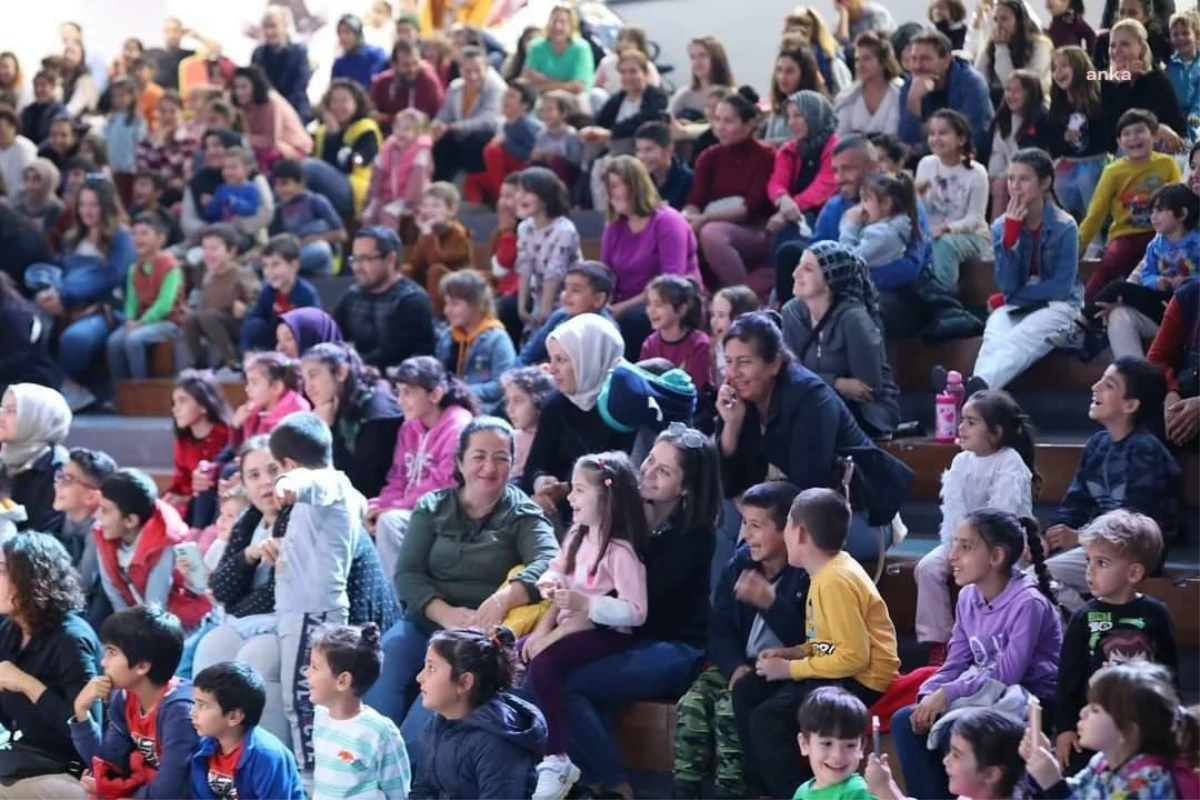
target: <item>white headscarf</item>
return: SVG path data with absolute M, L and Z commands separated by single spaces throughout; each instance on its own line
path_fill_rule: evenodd
M 565 350 L 573 365 L 576 379 L 576 391 L 566 395 L 571 402 L 584 411 L 589 411 L 594 408 L 606 377 L 624 357 L 624 343 L 619 331 L 613 322 L 597 314 L 585 313 L 569 319 L 550 333 L 548 339 L 554 340 Z
M 11 394 L 16 402 L 16 440 L 0 444 L 0 460 L 11 474 L 16 474 L 27 468 L 47 451 L 63 442 L 67 437 L 73 418 L 71 410 L 62 395 L 55 389 L 32 383 L 21 383 L 8 386 L 6 394 Z

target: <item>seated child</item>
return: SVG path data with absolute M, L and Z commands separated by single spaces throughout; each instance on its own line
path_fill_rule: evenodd
M 262 352 L 248 357 L 245 362 L 245 382 L 247 401 L 234 412 L 232 419 L 235 443 L 239 444 L 255 436 L 269 434 L 279 422 L 294 412 L 310 410 L 310 405 L 301 393 L 299 364 L 276 352 Z
M 300 275 L 300 242 L 293 234 L 280 234 L 270 238 L 262 253 L 262 269 L 264 281 L 256 302 L 243 319 L 240 340 L 243 352 L 274 350 L 277 326 L 281 315 L 298 307 L 320 307 L 320 300 L 314 287 Z
M 285 418 L 271 431 L 269 442 L 271 454 L 280 465 L 280 475 L 275 481 L 275 492 L 286 513 L 285 529 L 275 565 L 275 607 L 280 655 L 283 708 L 292 731 L 292 748 L 303 770 L 313 769 L 311 730 L 312 708 L 305 681 L 301 676 L 302 665 L 308 663 L 310 634 L 319 624 L 345 624 L 349 613 L 349 579 L 353 555 L 363 534 L 361 521 L 367 513 L 367 502 L 351 484 L 345 474 L 332 467 L 332 435 L 327 425 L 313 413 L 300 411 Z
M 360 628 L 342 625 L 330 625 L 317 629 L 313 636 L 307 676 L 312 704 L 316 705 L 313 732 L 313 744 L 315 760 L 313 797 L 347 800 L 351 798 L 382 798 L 386 800 L 405 800 L 409 795 L 411 772 L 406 747 L 398 729 L 392 721 L 362 702 L 362 696 L 378 679 L 382 665 L 379 629 L 371 622 Z
M 128 212 L 130 217 L 136 219 L 141 213 L 153 213 L 160 217 L 166 226 L 167 234 L 167 244 L 172 247 L 183 240 L 183 234 L 176 216 L 164 204 L 164 195 L 168 189 L 166 179 L 161 172 L 148 172 L 137 175 L 134 179 L 132 186 L 132 202 Z
M 183 571 L 176 568 L 174 547 L 186 538 L 187 528 L 175 508 L 159 499 L 155 482 L 141 470 L 121 468 L 100 485 L 101 498 L 97 514 L 98 527 L 94 533 L 102 585 L 114 611 L 141 605 L 160 605 L 175 615 L 186 631 L 196 628 L 212 607 L 208 598 L 189 590 Z
M 569 124 L 568 119 L 578 111 L 578 104 L 573 94 L 561 89 L 555 89 L 543 94 L 539 108 L 539 116 L 545 127 L 537 134 L 529 160 L 550 168 L 567 187 L 573 186 L 581 171 L 584 153 L 584 145 L 576 128 Z
M 769 681 L 792 680 L 754 711 L 749 721 L 750 746 L 747 756 L 756 762 L 772 797 L 784 797 L 807 776 L 807 769 L 795 756 L 796 709 L 817 686 L 839 685 L 869 706 L 881 698 L 899 674 L 896 633 L 886 605 L 864 568 L 844 550 L 852 510 L 844 497 L 832 489 L 814 488 L 799 493 L 791 506 L 784 535 L 789 565 L 804 569 L 810 576 L 805 621 L 808 640 L 802 645 L 760 651 L 756 667 L 757 674 Z
M 868 135 L 869 141 L 875 146 L 879 162 L 879 168 L 880 172 L 896 177 L 905 171 L 905 165 L 908 160 L 909 154 L 908 147 L 895 136 L 890 134 L 877 133 Z
M 214 571 L 226 549 L 235 524 L 250 505 L 245 487 L 239 484 L 221 494 L 219 504 L 219 513 L 214 524 L 203 529 L 193 528 L 189 530 L 187 541 L 191 541 L 197 544 L 203 563 L 204 586 L 207 591 L 207 577 Z M 183 551 L 176 555 L 179 568 L 189 575 L 194 568 L 187 553 Z
M 210 223 L 221 222 L 231 222 L 239 218 L 253 217 L 258 211 L 262 201 L 258 188 L 250 179 L 256 164 L 255 158 L 251 152 L 241 147 L 231 147 L 226 152 L 221 172 L 223 181 L 215 191 L 203 211 L 204 219 Z
M 409 261 L 404 268 L 407 275 L 426 289 L 432 302 L 435 316 L 442 316 L 442 303 L 439 287 L 442 278 L 448 273 L 471 267 L 473 262 L 470 234 L 456 218 L 459 206 L 458 190 L 449 182 L 437 182 L 428 187 L 422 197 L 417 222 L 419 236 L 409 255 Z
M 1004 99 L 990 125 L 992 140 L 991 150 L 987 166 L 991 189 L 991 209 L 993 222 L 1003 216 L 1009 203 L 1008 172 L 1012 157 L 1022 148 L 1037 147 L 1048 151 L 1049 136 L 1045 96 L 1040 74 L 1026 69 L 1017 69 L 1004 80 Z
M 517 480 L 523 475 L 525 465 L 536 431 L 541 412 L 554 393 L 555 387 L 552 378 L 541 367 L 517 367 L 502 374 L 500 380 L 504 396 L 504 413 L 515 429 L 515 451 L 512 470 L 512 479 Z
M 802 756 L 807 758 L 814 777 L 799 786 L 793 796 L 793 800 L 809 800 L 835 797 L 841 800 L 875 800 L 858 768 L 864 753 L 863 740 L 868 720 L 868 711 L 862 700 L 844 689 L 834 686 L 823 686 L 811 692 L 800 706 L 798 742 Z
M 725 382 L 724 370 L 723 338 L 734 320 L 743 314 L 758 311 L 760 307 L 759 298 L 752 288 L 743 285 L 721 288 L 714 293 L 709 310 L 710 338 L 713 361 L 711 385 L 720 386 Z
M 435 715 L 424 733 L 410 797 L 417 798 L 452 797 L 504 800 L 531 797 L 535 784 L 535 769 L 548 736 L 542 712 L 534 705 L 510 693 L 518 667 L 513 631 L 499 627 L 489 634 L 473 630 L 437 631 L 429 641 L 423 670 L 416 676 L 421 688 L 421 703 Z
M 805 640 L 804 611 L 809 584 L 808 574 L 802 569 L 790 566 L 784 536 L 789 511 L 799 490 L 786 482 L 766 482 L 752 487 L 743 494 L 740 508 L 742 516 L 738 550 L 723 571 L 714 593 L 707 648 L 711 663 L 678 702 L 674 771 L 676 798 L 700 798 L 701 785 L 716 764 L 716 796 L 735 798 L 752 796 L 747 779 L 760 780 L 746 774 L 747 723 L 751 711 L 777 688 L 755 675 L 754 662 L 763 650 L 800 643 Z
M 650 282 L 646 290 L 646 312 L 654 332 L 641 344 L 640 359 L 662 358 L 688 373 L 699 396 L 712 393 L 711 374 L 711 340 L 703 328 L 703 315 L 700 288 L 692 279 L 676 275 L 660 275 Z
M 501 115 L 504 121 L 502 132 L 483 147 L 482 156 L 485 168 L 484 172 L 469 175 L 464 186 L 464 198 L 471 203 L 491 204 L 498 195 L 504 179 L 509 175 L 518 172 L 529 164 L 538 138 L 546 126 L 533 112 L 538 100 L 538 94 L 530 84 L 518 78 L 509 82 L 501 101 Z
M 25 167 L 22 174 L 23 181 L 20 189 L 13 187 L 8 192 L 13 199 L 12 207 L 33 227 L 47 236 L 56 229 L 65 207 L 63 201 L 59 199 L 56 193 L 61 179 L 58 168 L 47 159 L 38 158 Z M 58 251 L 55 242 L 51 241 L 52 250 Z
M 388 375 L 398 387 L 398 398 L 404 417 L 395 446 L 393 461 L 380 496 L 371 499 L 365 523 L 368 531 L 373 534 L 380 560 L 387 575 L 394 575 L 402 543 L 414 505 L 426 492 L 452 486 L 457 466 L 455 461 L 461 433 L 476 412 L 476 401 L 464 383 L 448 372 L 438 360 L 429 356 L 413 356 L 402 363 Z
M 1135 659 L 1159 663 L 1179 675 L 1179 663 L 1173 623 L 1168 609 L 1161 601 L 1137 592 L 1140 583 L 1158 567 L 1163 547 L 1162 535 L 1155 521 L 1144 515 L 1117 508 L 1098 517 L 1081 530 L 1080 541 L 1088 563 L 1089 587 L 1093 597 L 1073 614 L 1064 635 L 1057 686 L 1055 751 L 1061 764 L 1078 769 L 1084 767 L 1076 724 L 1086 703 L 1089 678 L 1105 666 Z
M 517 228 L 516 199 L 518 194 L 519 174 L 515 173 L 507 176 L 502 183 L 496 205 L 497 226 L 490 239 L 489 248 L 492 255 L 490 265 L 491 277 L 496 285 L 496 297 L 516 296 L 519 288 L 518 276 L 514 270 L 517 252 Z
M 174 507 L 187 518 L 187 511 L 193 497 L 194 479 L 198 470 L 202 472 L 200 490 L 210 488 L 213 478 L 210 466 L 230 442 L 230 409 L 221 388 L 211 374 L 186 369 L 176 379 L 172 392 L 172 414 L 175 432 L 174 464 L 175 468 L 171 483 L 162 499 Z
M 384 142 L 375 160 L 363 216 L 363 227 L 380 225 L 398 231 L 404 218 L 412 219 L 418 210 L 422 196 L 430 184 L 433 172 L 432 140 L 429 134 L 430 119 L 422 112 L 413 107 L 397 112 L 392 122 L 392 133 Z
M 165 250 L 165 228 L 160 217 L 149 212 L 136 218 L 132 230 L 137 259 L 129 269 L 125 290 L 124 323 L 109 336 L 107 342 L 107 363 L 112 380 L 149 378 L 147 350 L 149 345 L 178 339 L 184 312 L 184 284 L 183 273 L 173 256 Z
M 198 800 L 305 800 L 304 789 L 294 756 L 273 734 L 258 726 L 267 700 L 262 677 L 246 662 L 220 662 L 203 670 L 194 677 L 192 723 L 200 738 L 190 766 L 190 794 Z
M 327 276 L 334 272 L 335 249 L 346 241 L 347 234 L 341 218 L 325 196 L 305 188 L 305 175 L 301 161 L 293 159 L 283 159 L 276 162 L 271 169 L 272 185 L 278 200 L 269 230 L 272 236 L 288 232 L 300 240 L 300 269 L 302 274 L 313 276 Z
M 559 307 L 528 338 L 517 359 L 519 365 L 533 365 L 545 363 L 550 359 L 545 344 L 551 332 L 567 320 L 584 313 L 596 313 L 611 319 L 607 311 L 615 285 L 615 278 L 608 266 L 598 261 L 577 261 L 566 268 Z
M 482 274 L 472 269 L 445 274 L 439 288 L 445 315 L 450 325 L 439 334 L 434 353 L 447 371 L 462 380 L 477 399 L 482 413 L 494 414 L 503 400 L 499 377 L 515 365 L 516 357 L 512 342 L 503 325 L 496 317 L 491 287 Z
M 203 254 L 204 276 L 200 283 L 198 306 L 186 310 L 183 322 L 184 339 L 192 362 L 197 367 L 209 367 L 209 347 L 217 352 L 218 366 L 231 373 L 240 367 L 236 343 L 244 320 L 259 296 L 261 286 L 253 272 L 236 261 L 237 235 L 231 226 L 220 222 L 201 233 L 201 247 Z
M 661 198 L 671 207 L 681 211 L 685 205 L 693 180 L 693 171 L 675 154 L 674 141 L 671 130 L 667 123 L 659 121 L 642 123 L 635 133 L 635 155 L 645 166 Z
M 865 182 L 861 191 L 862 202 L 858 207 L 850 210 L 842 217 L 839 241 L 850 248 L 871 270 L 883 267 L 903 257 L 910 242 L 921 237 L 915 190 L 908 174 L 903 172 L 897 177 L 881 173 L 870 176 Z
M 174 677 L 182 653 L 184 636 L 179 619 L 156 605 L 140 605 L 116 611 L 104 622 L 99 635 L 104 647 L 102 665 L 104 674 L 91 679 L 75 699 L 70 728 L 76 749 L 90 771 L 80 781 L 89 795 L 111 799 L 136 797 L 169 799 L 188 796 L 190 760 L 197 747 L 197 738 L 190 720 L 193 703 L 192 688 L 188 681 Z M 102 731 L 99 720 L 93 719 L 91 712 L 97 701 L 108 701 L 108 724 Z
M 79 572 L 81 586 L 88 602 L 88 620 L 98 629 L 109 610 L 101 586 L 95 539 L 93 533 L 101 499 L 100 486 L 118 469 L 115 461 L 105 452 L 81 448 L 72 448 L 54 483 L 53 509 L 62 514 L 62 528 L 54 533 L 71 556 L 72 563 Z M 102 610 L 96 610 L 97 598 L 101 598 Z

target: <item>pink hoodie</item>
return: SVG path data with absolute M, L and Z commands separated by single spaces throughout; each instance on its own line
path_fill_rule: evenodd
M 298 391 L 287 391 L 273 409 L 253 415 L 244 425 L 241 432 L 241 443 L 254 436 L 269 434 L 282 419 L 292 413 L 311 410 L 311 405 Z
M 400 429 L 392 465 L 388 473 L 385 486 L 378 497 L 370 501 L 370 509 L 390 510 L 394 509 L 411 510 L 421 496 L 430 491 L 454 486 L 455 457 L 461 433 L 472 417 L 471 412 L 459 406 L 453 406 L 445 410 L 432 428 L 427 430 L 421 420 L 406 420 Z

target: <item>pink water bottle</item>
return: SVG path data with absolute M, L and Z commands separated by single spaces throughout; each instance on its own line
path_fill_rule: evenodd
M 960 418 L 962 407 L 965 402 L 965 387 L 961 373 L 955 370 L 952 370 L 947 373 L 947 384 L 946 391 L 954 395 L 956 399 L 956 406 L 957 414 Z
M 937 395 L 935 402 L 935 440 L 940 443 L 952 443 L 957 439 L 958 419 L 957 397 L 948 389 Z

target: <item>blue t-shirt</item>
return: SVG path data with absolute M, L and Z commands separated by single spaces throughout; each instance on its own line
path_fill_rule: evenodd
M 1158 233 L 1147 246 L 1145 253 L 1145 264 L 1142 274 L 1142 284 L 1149 288 L 1155 288 L 1159 278 L 1173 279 L 1179 277 L 1195 278 L 1200 272 L 1200 231 L 1193 230 L 1174 243 Z

